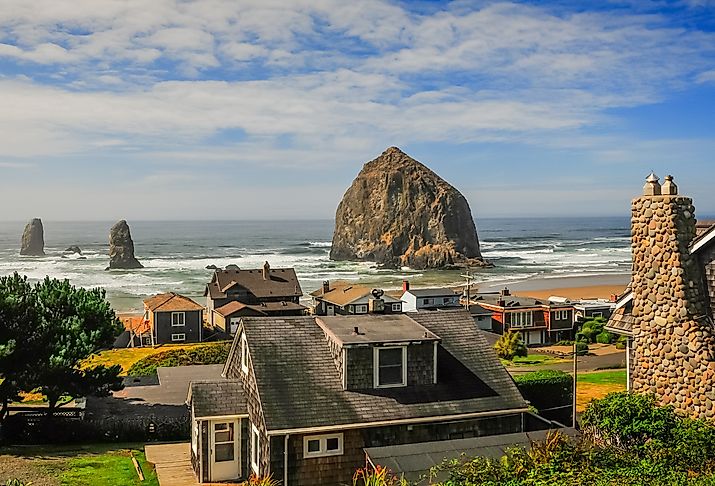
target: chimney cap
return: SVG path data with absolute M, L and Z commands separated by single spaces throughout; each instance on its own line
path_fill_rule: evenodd
M 678 194 L 678 186 L 674 183 L 674 179 L 672 175 L 668 175 L 665 177 L 665 181 L 662 186 L 661 191 L 662 195 L 674 196 Z
M 659 177 L 652 171 L 646 179 L 646 183 L 643 189 L 643 194 L 646 196 L 657 196 L 661 195 L 661 186 L 659 182 Z

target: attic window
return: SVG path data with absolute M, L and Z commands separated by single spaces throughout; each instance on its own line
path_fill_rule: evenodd
M 402 387 L 407 385 L 407 346 L 397 346 L 395 347 L 374 347 L 374 382 L 376 388 Z

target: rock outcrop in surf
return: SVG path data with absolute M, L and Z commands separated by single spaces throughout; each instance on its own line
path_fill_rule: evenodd
M 337 209 L 335 229 L 330 256 L 334 260 L 353 260 L 373 261 L 385 266 L 394 267 L 406 266 L 417 269 L 490 266 L 482 258 L 476 228 L 468 202 L 461 193 L 431 170 L 396 147 L 390 147 L 377 158 L 366 163 L 345 194 Z

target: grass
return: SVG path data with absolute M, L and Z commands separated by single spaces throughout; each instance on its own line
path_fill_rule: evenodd
M 502 364 L 509 367 L 530 366 L 542 366 L 568 362 L 569 360 L 548 354 L 531 354 L 525 357 L 515 357 L 513 361 L 501 360 Z
M 146 461 L 142 444 L 98 444 L 96 445 L 68 446 L 43 446 L 17 447 L 0 449 L 0 479 L 17 478 L 36 484 L 46 484 L 64 486 L 136 485 L 159 486 L 153 465 Z M 146 480 L 140 482 L 131 459 L 132 452 L 139 463 Z
M 624 391 L 626 388 L 626 369 L 620 369 L 579 373 L 577 387 L 577 410 L 581 412 L 584 411 L 587 405 L 591 400 L 600 399 L 613 392 Z
M 103 351 L 98 354 L 93 355 L 84 362 L 83 366 L 91 366 L 104 365 L 109 366 L 118 364 L 122 366 L 122 374 L 125 375 L 131 366 L 138 361 L 148 356 L 164 351 L 176 349 L 189 349 L 203 346 L 206 344 L 186 344 L 184 345 L 162 345 L 154 348 L 148 347 L 114 349 Z

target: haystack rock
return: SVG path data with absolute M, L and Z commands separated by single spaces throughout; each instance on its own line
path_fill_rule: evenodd
M 44 233 L 42 221 L 38 218 L 33 218 L 25 227 L 22 236 L 20 254 L 30 256 L 44 256 Z
M 406 266 L 417 269 L 490 266 L 482 259 L 476 228 L 468 202 L 461 193 L 424 165 L 405 154 L 399 148 L 391 147 L 364 166 L 345 194 L 337 209 L 335 229 L 330 256 L 332 260 L 354 260 L 373 261 L 388 267 Z
M 109 249 L 110 263 L 108 269 L 132 269 L 143 268 L 143 265 L 134 257 L 134 246 L 128 224 L 125 220 L 121 220 L 114 225 L 110 231 L 110 245 Z

